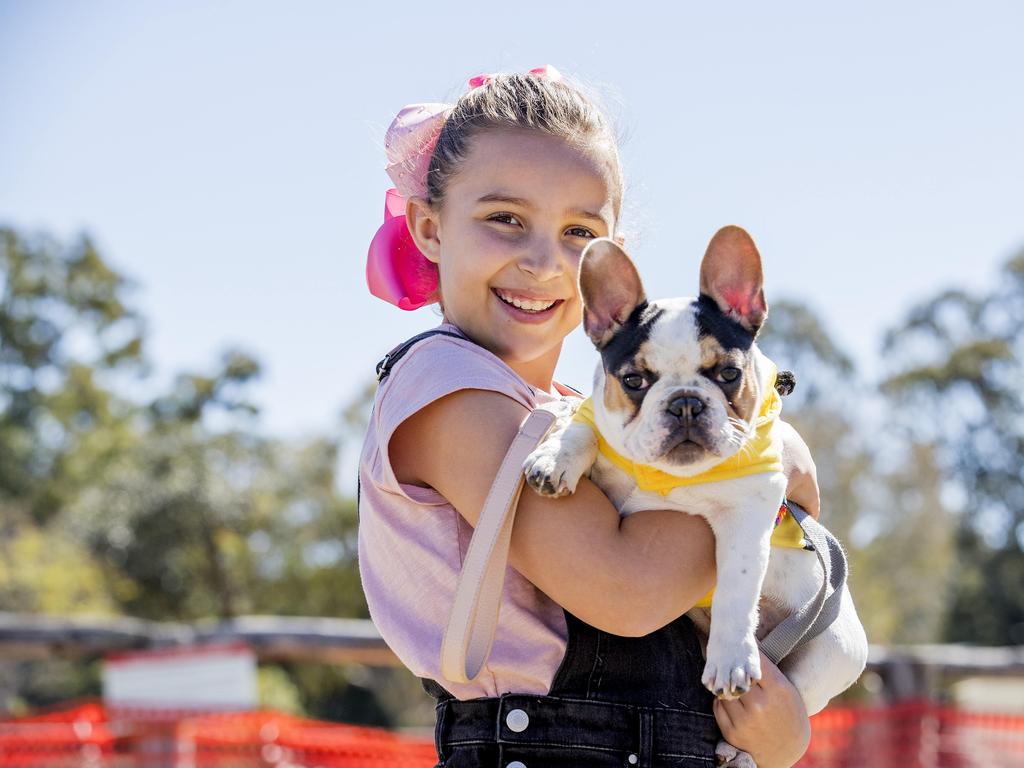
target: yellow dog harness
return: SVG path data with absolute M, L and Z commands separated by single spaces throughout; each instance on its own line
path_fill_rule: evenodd
M 615 451 L 602 436 L 595 422 L 592 398 L 586 398 L 574 415 L 574 420 L 589 425 L 597 438 L 599 452 L 612 463 L 633 478 L 639 488 L 644 491 L 651 491 L 666 495 L 677 487 L 728 480 L 757 474 L 783 472 L 781 444 L 774 429 L 781 411 L 781 399 L 775 388 L 777 370 L 774 365 L 769 372 L 769 385 L 765 390 L 765 397 L 755 422 L 754 433 L 734 456 L 697 475 L 684 477 L 673 475 L 652 467 L 633 462 Z M 805 544 L 802 530 L 784 502 L 777 513 L 771 540 L 772 546 L 804 548 Z M 711 607 L 712 589 L 695 607 L 707 608 Z

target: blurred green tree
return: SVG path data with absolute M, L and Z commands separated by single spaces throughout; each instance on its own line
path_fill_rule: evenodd
M 821 520 L 848 548 L 850 587 L 870 640 L 876 643 L 937 642 L 948 608 L 946 598 L 953 575 L 953 520 L 939 499 L 938 470 L 928 445 L 879 439 L 880 426 L 888 417 L 874 387 L 862 381 L 853 363 L 829 333 L 818 315 L 805 303 L 785 300 L 772 302 L 760 345 L 781 369 L 794 370 L 797 383 L 794 393 L 784 400 L 783 416 L 795 427 L 807 443 L 817 466 L 822 502 Z M 929 589 L 894 589 L 894 584 L 929 584 Z
M 944 632 L 946 640 L 1004 645 L 1024 643 L 1024 416 L 1024 335 L 1024 255 L 1023 251 L 1005 263 L 994 289 L 977 293 L 948 290 L 912 308 L 903 323 L 885 336 L 884 351 L 891 371 L 882 388 L 898 407 L 898 426 L 910 440 L 933 445 L 944 480 L 945 494 L 957 507 L 957 577 Z
M 45 523 L 64 507 L 65 502 L 89 485 L 96 470 L 131 441 L 132 404 L 113 395 L 101 381 L 103 376 L 119 371 L 139 372 L 145 369 L 142 353 L 142 324 L 139 316 L 124 303 L 123 296 L 131 284 L 108 267 L 86 236 L 65 249 L 47 236 L 28 238 L 6 227 L 0 229 L 0 274 L 3 283 L 0 298 L 0 456 L 0 501 L 20 507 L 37 523 Z M 90 442 L 100 432 L 103 441 Z
M 261 435 L 247 390 L 260 374 L 259 362 L 240 350 L 227 350 L 212 374 L 180 373 L 167 391 L 136 401 L 122 395 L 126 377 L 144 378 L 150 371 L 144 357 L 144 323 L 125 298 L 133 285 L 107 264 L 87 236 L 66 246 L 45 235 L 31 236 L 0 226 L 0 610 L 63 614 L 78 612 L 120 614 L 159 620 L 185 620 L 253 613 L 365 617 L 367 613 L 356 566 L 355 503 L 339 490 L 336 474 L 344 418 L 340 411 L 336 433 L 292 443 Z M 0 699 L 9 700 L 15 688 L 28 703 L 50 702 L 60 691 L 59 675 L 33 664 L 0 669 Z M 98 683 L 92 675 L 67 675 L 67 695 L 79 695 Z M 332 692 L 344 701 L 345 677 L 337 677 Z M 366 692 L 352 685 L 351 696 L 365 698 Z

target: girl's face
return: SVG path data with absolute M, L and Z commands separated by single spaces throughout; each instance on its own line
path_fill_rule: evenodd
M 598 149 L 575 147 L 562 139 L 537 131 L 508 129 L 482 133 L 473 138 L 468 155 L 447 187 L 442 209 L 436 213 L 434 241 L 423 252 L 438 264 L 445 317 L 529 380 L 527 373 L 553 371 L 564 337 L 582 321 L 582 307 L 577 284 L 578 264 L 582 250 L 592 238 L 614 233 L 615 206 L 612 169 Z

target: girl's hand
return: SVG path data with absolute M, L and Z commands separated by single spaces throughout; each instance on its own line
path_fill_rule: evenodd
M 817 519 L 820 513 L 820 498 L 815 465 L 806 444 L 802 438 L 790 424 L 780 420 L 777 425 L 783 440 L 783 457 L 784 470 L 788 480 L 787 497 L 803 508 L 813 517 Z
M 713 707 L 715 716 L 724 737 L 730 744 L 749 753 L 759 768 L 788 768 L 798 761 L 809 745 L 811 731 L 808 717 L 800 694 L 778 668 L 761 653 L 762 678 L 746 693 L 734 700 L 715 700 Z

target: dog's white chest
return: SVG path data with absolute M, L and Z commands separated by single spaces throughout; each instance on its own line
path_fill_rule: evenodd
M 705 517 L 713 529 L 720 529 L 727 514 L 735 525 L 733 534 L 756 540 L 764 537 L 766 531 L 770 530 L 785 481 L 780 474 L 755 475 L 718 482 L 679 486 L 665 494 L 640 489 L 632 477 L 600 455 L 594 467 L 592 478 L 609 496 L 624 516 L 649 509 L 671 509 Z M 821 578 L 821 569 L 814 554 L 794 548 L 774 547 L 761 589 L 763 603 L 770 604 L 773 609 L 763 614 L 759 632 L 763 634 L 773 628 L 781 618 L 800 607 L 812 597 Z M 739 520 L 729 513 L 739 508 L 750 510 Z

